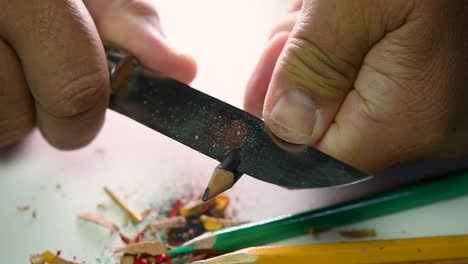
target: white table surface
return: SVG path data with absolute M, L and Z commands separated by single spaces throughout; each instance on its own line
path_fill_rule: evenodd
M 111 204 L 101 189 L 106 185 L 127 196 L 130 203 L 137 208 L 144 209 L 150 204 L 162 204 L 165 200 L 176 197 L 186 190 L 201 190 L 206 183 L 216 162 L 200 154 L 119 115 L 109 111 L 106 122 L 98 138 L 86 148 L 71 152 L 60 152 L 50 147 L 36 131 L 21 144 L 11 149 L 0 151 L 0 255 L 3 263 L 28 263 L 28 255 L 47 249 L 63 251 L 64 256 L 75 256 L 90 263 L 98 263 L 96 258 L 109 255 L 109 248 L 113 245 L 119 245 L 119 239 L 102 229 L 76 220 L 76 215 L 82 212 L 97 212 L 96 205 L 100 202 Z M 199 74 L 192 86 L 241 108 L 244 87 L 272 26 L 286 13 L 287 0 L 230 1 L 226 0 L 209 1 L 157 0 L 165 32 L 173 43 L 195 56 L 199 64 Z M 241 218 L 256 220 L 318 207 L 385 189 L 414 179 L 398 174 L 375 179 L 355 185 L 341 188 L 299 191 L 290 191 L 244 176 L 229 193 L 235 200 L 235 206 Z M 374 228 L 377 232 L 377 238 L 385 238 L 468 233 L 468 196 L 457 199 L 375 219 L 332 230 L 316 238 L 305 236 L 288 242 L 314 242 L 344 240 L 336 231 L 353 228 Z M 106 214 L 121 224 L 123 217 L 117 208 L 111 208 Z M 31 205 L 29 212 L 18 212 L 16 206 Z M 32 217 L 33 209 L 37 215 L 36 219 Z

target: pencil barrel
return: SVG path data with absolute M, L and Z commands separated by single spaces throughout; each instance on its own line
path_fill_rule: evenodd
M 319 209 L 245 225 L 215 232 L 217 238 L 214 248 L 223 252 L 230 252 L 245 247 L 261 245 L 289 238 L 307 233 L 312 228 L 317 231 L 323 230 L 342 225 L 360 221 L 417 207 L 457 197 L 468 194 L 468 173 L 464 172 L 451 176 L 441 177 L 421 183 L 403 187 L 382 193 Z

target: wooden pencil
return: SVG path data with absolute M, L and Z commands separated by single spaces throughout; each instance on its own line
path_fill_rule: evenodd
M 269 264 L 279 264 L 288 263 L 303 264 L 316 263 L 339 264 L 349 263 L 356 264 L 375 264 L 382 263 L 389 264 L 396 263 L 400 264 L 405 263 L 468 263 L 468 235 L 456 235 L 454 236 L 447 236 L 401 239 L 330 243 L 275 246 L 257 247 L 249 248 L 216 257 L 211 259 L 194 262 L 193 264 Z
M 327 229 L 384 215 L 457 197 L 468 194 L 468 172 L 461 172 L 450 176 L 440 177 L 419 183 L 394 189 L 389 191 L 314 210 L 304 212 L 251 223 L 214 232 L 207 233 L 190 241 L 179 247 L 174 248 L 168 251 L 168 255 L 174 255 L 191 252 L 201 249 L 212 249 L 222 252 L 230 252 L 247 247 L 262 245 L 308 233 L 312 229 L 319 232 Z
M 222 193 L 230 188 L 239 180 L 242 175 L 237 169 L 240 163 L 240 150 L 234 149 L 229 152 L 221 163 L 217 166 L 213 172 L 209 182 L 207 186 L 203 195 L 203 201 L 206 201 L 215 196 Z

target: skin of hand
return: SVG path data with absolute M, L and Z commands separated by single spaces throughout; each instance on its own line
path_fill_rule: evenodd
M 124 0 L 63 0 L 35 1 L 18 0 L 14 1 L 0 0 L 2 11 L 0 15 L 0 148 L 19 141 L 37 125 L 44 136 L 50 144 L 60 149 L 74 149 L 86 145 L 95 137 L 103 123 L 109 97 L 109 77 L 106 58 L 102 44 L 104 40 L 132 53 L 146 66 L 188 83 L 195 77 L 196 65 L 192 58 L 178 52 L 168 44 L 161 32 L 158 15 L 152 1 Z
M 290 14 L 276 26 L 247 86 L 245 101 L 245 109 L 258 116 L 262 115 L 268 128 L 279 138 L 289 143 L 311 145 L 338 159 L 371 173 L 397 163 L 413 160 L 460 157 L 468 152 L 468 123 L 466 103 L 468 99 L 468 76 L 465 72 L 468 67 L 468 2 L 432 0 L 425 1 L 407 0 L 379 1 L 367 0 L 303 0 L 294 2 Z

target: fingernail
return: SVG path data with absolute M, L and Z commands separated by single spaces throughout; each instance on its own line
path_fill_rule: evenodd
M 300 91 L 289 91 L 281 97 L 273 108 L 269 116 L 270 124 L 270 128 L 274 134 L 281 139 L 294 144 L 308 144 L 312 135 L 315 123 L 317 107 L 311 97 Z

